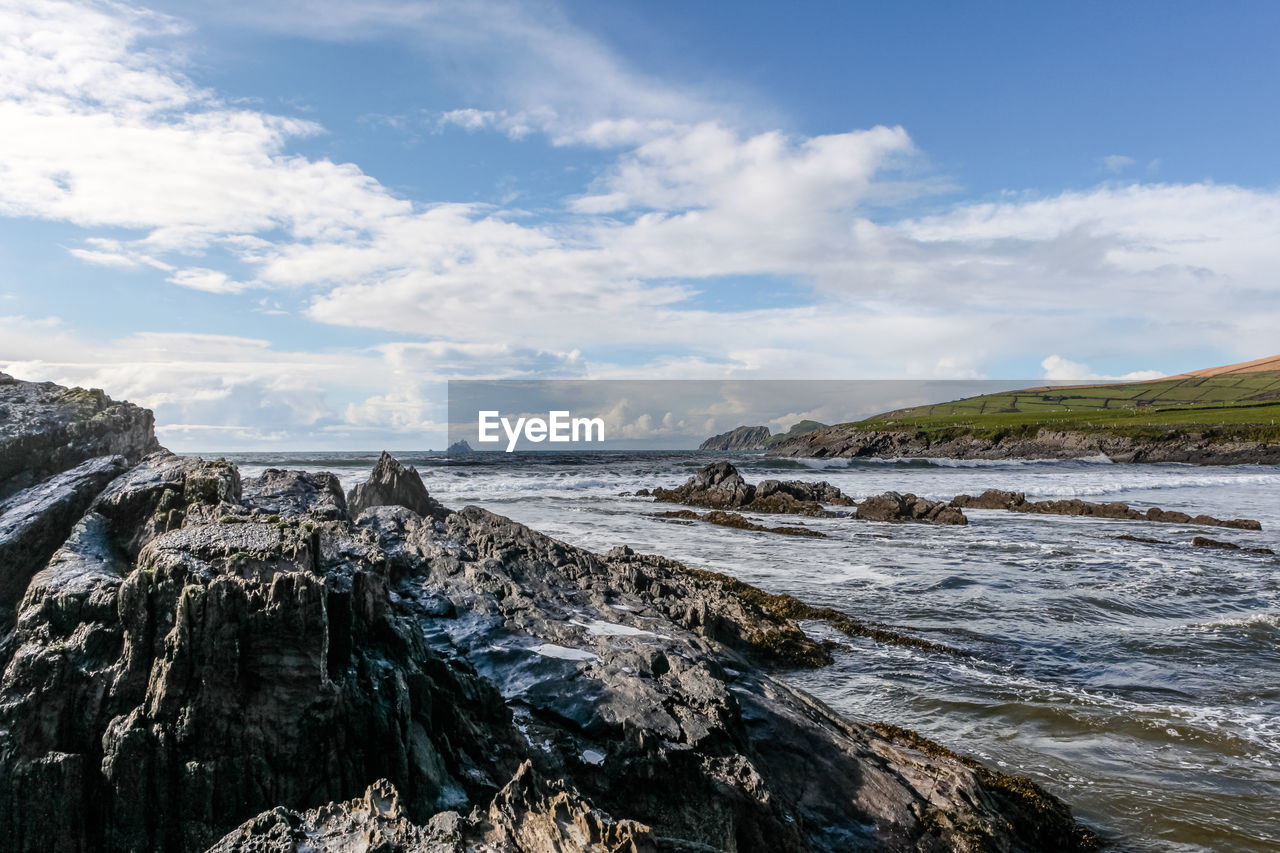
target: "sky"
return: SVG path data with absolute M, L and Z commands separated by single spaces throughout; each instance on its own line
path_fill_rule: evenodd
M 1280 353 L 1280 51 L 1280 5 L 1268 2 L 950 3 L 425 2 L 421 0 L 127 3 L 0 0 L 0 372 L 97 388 L 155 409 L 160 440 L 175 450 L 426 448 L 444 445 L 445 381 L 452 379 L 1093 379 L 1158 376 Z

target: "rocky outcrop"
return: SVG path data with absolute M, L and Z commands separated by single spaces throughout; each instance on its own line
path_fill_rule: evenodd
M 65 388 L 51 383 L 24 382 L 0 372 L 0 500 L 93 458 L 120 455 L 131 463 L 157 448 L 152 412 L 129 403 L 113 401 L 98 389 Z
M 126 464 L 122 456 L 109 456 L 90 460 L 72 469 L 13 495 L 0 504 L 0 632 L 10 627 L 14 616 L 14 608 L 25 591 L 29 582 L 67 538 L 90 504 L 112 479 L 123 472 Z
M 389 454 L 384 451 L 375 465 L 369 480 L 355 487 L 346 498 L 348 510 L 353 517 L 357 517 L 368 508 L 382 506 L 400 506 L 411 510 L 421 516 L 441 518 L 448 513 L 429 493 L 416 469 L 412 467 L 406 469 Z
M 459 440 L 449 445 L 446 451 L 449 456 L 462 455 L 467 455 L 477 453 L 466 440 Z
M 904 495 L 892 492 L 868 498 L 859 504 L 826 481 L 816 482 L 766 480 L 756 485 L 748 484 L 729 462 L 718 462 L 706 466 L 684 484 L 674 489 L 656 488 L 650 493 L 656 502 L 672 502 L 718 509 L 732 508 L 761 513 L 787 513 L 820 517 L 832 515 L 824 505 L 857 506 L 854 516 L 858 520 L 931 523 L 965 525 L 968 521 L 960 510 L 943 502 L 933 501 L 910 494 Z M 732 519 L 722 518 L 718 523 L 725 523 Z
M 714 436 L 704 441 L 698 448 L 702 451 L 758 451 L 767 449 L 784 441 L 820 428 L 826 425 L 812 420 L 803 420 L 794 424 L 784 433 L 771 434 L 767 426 L 740 426 L 728 432 Z
M 387 457 L 346 503 L 330 476 L 276 470 L 242 482 L 233 465 L 155 453 L 101 487 L 50 558 L 35 570 L 0 645 L 0 848 L 28 853 L 51 851 L 501 850 L 526 851 L 771 850 L 1015 851 L 1092 849 L 1097 843 L 1061 803 L 1026 779 L 999 774 L 901 730 L 850 722 L 772 676 L 770 667 L 829 663 L 829 646 L 806 635 L 796 620 L 825 620 L 847 636 L 955 654 L 920 638 L 623 547 L 601 555 L 575 548 L 473 506 L 452 512 L 430 500 L 418 476 Z M 735 491 L 731 473 L 713 485 Z
M 734 429 L 707 439 L 698 447 L 699 451 L 757 451 L 765 448 L 772 433 L 768 427 L 762 426 L 739 426 Z
M 1261 523 L 1252 519 L 1220 519 L 1203 514 L 1195 515 L 1153 507 L 1146 510 L 1135 509 L 1122 502 L 1096 503 L 1075 499 L 1027 501 L 1025 494 L 999 490 L 988 490 L 979 495 L 958 495 L 949 502 L 952 507 L 981 509 L 995 509 L 1026 513 L 1092 517 L 1231 528 L 1247 530 L 1261 530 Z
M 852 457 L 982 459 L 1070 459 L 1104 456 L 1117 463 L 1174 462 L 1211 465 L 1252 464 L 1280 464 L 1280 444 L 1256 441 L 1219 440 L 1210 433 L 1171 432 L 1151 437 L 1135 437 L 1101 429 L 1089 432 L 1040 429 L 1033 435 L 1005 434 L 989 436 L 962 433 L 952 430 L 933 434 L 920 430 L 862 430 L 847 426 L 829 426 L 775 444 L 767 450 L 768 455 L 805 458 L 848 458 Z
M 856 518 L 862 520 L 888 522 L 923 522 L 956 525 L 967 525 L 967 519 L 959 509 L 945 502 L 934 501 L 911 494 L 902 494 L 890 491 L 878 496 L 868 497 L 857 505 Z
M 823 505 L 851 506 L 855 502 L 835 487 L 826 482 L 812 483 L 797 481 L 766 480 L 757 485 L 748 484 L 729 462 L 718 462 L 706 466 L 684 484 L 674 489 L 654 488 L 651 493 L 656 501 L 680 503 L 715 509 L 740 509 L 751 512 L 800 514 L 820 517 L 828 514 Z
M 741 514 L 719 510 L 715 510 L 701 514 L 688 510 L 676 510 L 656 514 L 655 517 L 685 521 L 701 521 L 712 524 L 746 531 L 771 533 L 785 535 L 819 538 L 826 538 L 826 534 L 810 528 L 797 526 L 785 526 L 771 527 L 753 522 Z
M 330 472 L 314 473 L 268 469 L 256 478 L 245 480 L 242 485 L 242 500 L 246 506 L 261 513 L 280 518 L 296 518 L 306 514 L 326 520 L 347 519 L 347 501 L 338 478 Z M 421 493 L 408 497 L 422 506 L 428 505 L 421 498 L 427 493 L 424 486 Z

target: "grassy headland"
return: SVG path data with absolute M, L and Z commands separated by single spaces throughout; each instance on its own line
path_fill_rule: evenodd
M 1040 430 L 1083 431 L 1107 430 L 1109 434 L 1155 439 L 1195 433 L 1211 440 L 1280 441 L 1280 369 L 1242 372 L 1204 373 L 1144 382 L 1063 387 L 1044 387 L 987 395 L 893 411 L 843 426 L 862 431 L 913 431 L 927 433 L 931 439 L 944 440 L 969 435 L 980 437 L 1033 436 Z

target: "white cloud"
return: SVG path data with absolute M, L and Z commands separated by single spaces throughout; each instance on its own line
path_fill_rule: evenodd
M 246 289 L 250 285 L 233 280 L 224 272 L 203 268 L 188 268 L 174 272 L 168 279 L 171 283 L 188 288 L 213 293 L 227 294 L 240 292 Z
M 1041 362 L 1045 379 L 1067 381 L 1079 380 L 1086 381 L 1102 380 L 1147 381 L 1162 378 L 1165 374 L 1155 370 L 1134 371 L 1120 375 L 1100 375 L 1091 370 L 1087 364 L 1066 359 L 1055 354 L 1047 357 Z
M 1101 163 L 1104 169 L 1112 173 L 1117 174 L 1127 170 L 1135 164 L 1134 158 L 1125 155 L 1113 154 L 1101 158 Z

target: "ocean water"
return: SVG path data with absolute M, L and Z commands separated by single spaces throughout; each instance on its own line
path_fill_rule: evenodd
M 755 455 L 677 453 L 491 454 L 449 459 L 440 454 L 400 453 L 400 461 L 417 466 L 431 492 L 448 506 L 479 505 L 578 546 L 600 551 L 623 544 L 736 576 L 761 587 L 841 609 L 859 618 L 912 627 L 922 636 L 972 653 L 962 660 L 836 636 L 848 646 L 831 667 L 784 676 L 853 718 L 901 724 L 1008 772 L 1025 773 L 1072 804 L 1077 815 L 1121 849 L 1148 851 L 1280 851 L 1280 556 L 1190 547 L 1195 534 L 1280 551 L 1280 467 L 1125 466 L 1100 460 L 998 462 L 777 460 Z M 828 539 L 797 538 L 656 519 L 652 502 L 619 493 L 681 483 L 710 458 L 732 460 L 751 483 L 770 478 L 830 481 L 855 498 L 892 489 L 938 499 L 995 488 L 1025 491 L 1029 498 L 1073 497 L 1261 520 L 1261 533 L 1172 524 L 971 511 L 967 528 L 878 524 L 841 519 L 794 519 L 830 534 Z M 377 454 L 228 454 L 248 477 L 270 467 L 334 471 L 348 488 L 365 478 Z M 1126 534 L 1164 540 L 1154 545 L 1116 538 Z

